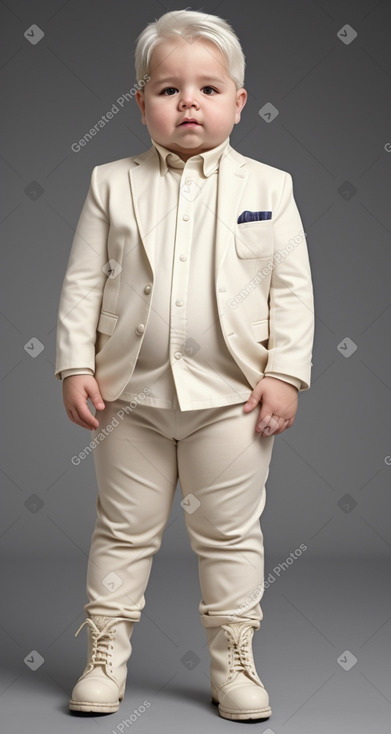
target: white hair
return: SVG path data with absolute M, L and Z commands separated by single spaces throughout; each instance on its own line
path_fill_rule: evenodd
M 228 22 L 214 15 L 186 9 L 168 12 L 146 26 L 136 39 L 135 60 L 136 77 L 138 81 L 148 75 L 150 62 L 153 49 L 160 43 L 169 38 L 182 36 L 182 38 L 199 37 L 211 41 L 216 44 L 227 60 L 227 72 L 235 83 L 237 90 L 243 87 L 245 70 L 245 58 L 238 38 Z

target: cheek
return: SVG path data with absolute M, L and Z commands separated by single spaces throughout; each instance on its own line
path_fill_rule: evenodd
M 149 112 L 149 119 L 153 124 L 157 124 L 162 125 L 166 122 L 167 116 L 167 111 L 162 107 L 154 106 Z
M 212 116 L 215 120 L 218 125 L 223 126 L 226 124 L 232 114 L 232 110 L 227 105 L 223 105 L 211 111 Z
M 213 121 L 215 129 L 218 130 L 225 129 L 227 126 L 228 122 L 230 118 L 228 112 L 228 111 L 227 111 L 221 113 L 217 113 L 214 117 Z

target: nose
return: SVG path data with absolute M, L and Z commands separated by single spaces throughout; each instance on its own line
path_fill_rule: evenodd
M 182 109 L 194 106 L 194 107 L 198 108 L 198 103 L 194 94 L 190 91 L 186 92 L 183 92 L 181 96 L 180 97 L 178 105 L 180 109 Z

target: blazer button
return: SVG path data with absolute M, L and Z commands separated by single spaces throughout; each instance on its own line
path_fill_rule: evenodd
M 145 329 L 145 325 L 141 323 L 142 324 L 139 324 L 136 330 L 136 333 L 139 335 L 143 334 Z
M 151 291 L 151 285 L 149 284 L 145 286 L 144 291 L 145 294 L 149 294 Z

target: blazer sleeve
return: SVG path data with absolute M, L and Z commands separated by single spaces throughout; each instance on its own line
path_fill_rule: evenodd
M 274 251 L 269 298 L 269 328 L 268 359 L 264 375 L 272 372 L 289 375 L 301 381 L 300 391 L 310 388 L 311 363 L 314 331 L 314 306 L 311 274 L 305 234 L 299 212 L 294 199 L 292 177 L 286 172 L 281 197 L 274 217 Z
M 108 260 L 107 251 L 107 240 L 110 223 L 99 194 L 98 181 L 98 165 L 92 171 L 89 189 L 77 225 L 69 257 L 60 297 L 57 326 L 55 378 L 61 379 L 61 371 L 67 369 L 88 368 L 95 372 L 95 350 L 96 332 L 101 306 L 104 287 L 107 277 L 103 269 Z

